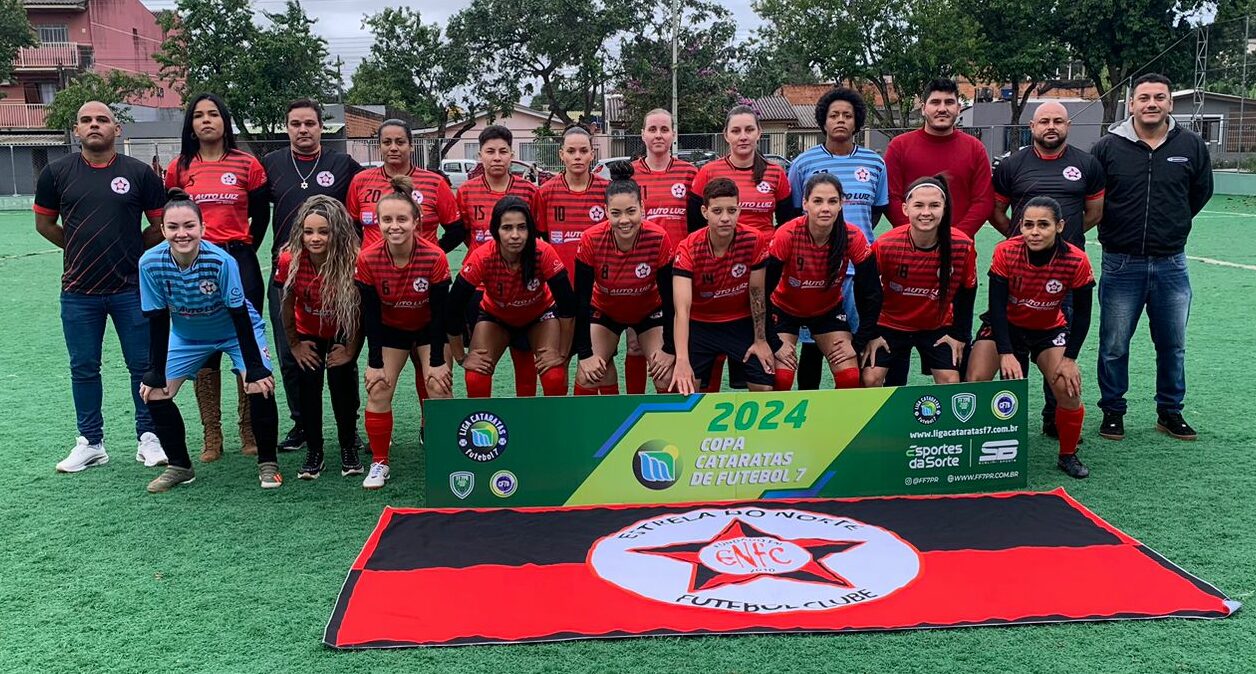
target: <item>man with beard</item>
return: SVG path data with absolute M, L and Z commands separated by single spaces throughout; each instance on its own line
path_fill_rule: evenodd
M 48 165 L 39 176 L 34 200 L 35 226 L 40 235 L 64 251 L 60 301 L 64 335 L 70 358 L 72 392 L 79 436 L 69 455 L 55 466 L 58 472 L 73 473 L 108 462 L 103 440 L 101 357 L 107 319 L 112 319 L 130 375 L 138 442 L 136 459 L 149 467 L 167 464 L 167 458 L 157 438 L 148 407 L 139 396 L 139 383 L 149 367 L 149 326 L 141 310 L 137 265 L 143 250 L 161 241 L 160 220 L 166 196 L 159 176 L 141 160 L 116 153 L 115 144 L 120 128 L 109 106 L 92 100 L 77 111 L 74 133 L 82 143 L 82 154 L 70 154 Z M 141 215 L 147 216 L 150 227 L 142 228 Z
M 1047 102 L 1038 106 L 1030 123 L 1033 144 L 1014 153 L 1000 163 L 993 176 L 994 206 L 991 223 L 1009 237 L 1019 234 L 1024 204 L 1034 197 L 1050 196 L 1060 204 L 1065 224 L 1062 239 L 1080 248 L 1085 249 L 1085 232 L 1096 225 L 1102 217 L 1105 177 L 1102 167 L 1091 154 L 1067 144 L 1070 122 L 1067 110 L 1059 102 Z M 1055 422 L 1056 401 L 1049 382 L 1044 380 L 1043 434 L 1058 438 Z M 1066 318 L 1071 321 L 1072 314 L 1071 295 L 1065 295 L 1061 308 Z M 1012 208 L 1012 218 L 1007 218 L 1009 204 Z

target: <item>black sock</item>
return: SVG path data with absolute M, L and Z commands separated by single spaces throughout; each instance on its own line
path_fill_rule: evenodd
M 187 448 L 185 426 L 180 412 L 174 401 L 170 399 L 149 401 L 148 406 L 154 426 L 154 430 L 166 454 L 170 465 L 186 468 L 191 468 L 191 463 Z
M 276 402 L 273 396 L 268 397 L 260 394 L 248 394 L 248 403 L 250 407 L 251 423 L 254 436 L 258 449 L 258 463 L 277 463 L 278 421 L 278 414 Z

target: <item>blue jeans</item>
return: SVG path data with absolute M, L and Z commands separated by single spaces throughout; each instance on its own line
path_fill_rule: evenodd
M 135 408 L 136 436 L 154 430 L 147 406 L 139 397 L 139 384 L 149 365 L 149 323 L 142 313 L 138 289 L 110 295 L 90 295 L 62 292 L 61 297 L 61 318 L 70 361 L 73 400 L 76 412 L 78 433 L 92 444 L 102 442 L 104 434 L 102 411 L 103 388 L 100 374 L 103 342 L 107 318 L 111 317 L 130 376 L 130 390 Z
M 1192 295 L 1185 253 L 1163 257 L 1135 256 L 1104 251 L 1102 261 L 1102 274 L 1099 281 L 1100 339 L 1098 370 L 1101 396 L 1099 406 L 1105 412 L 1124 414 L 1127 410 L 1129 344 L 1145 307 L 1156 352 L 1156 405 L 1159 412 L 1181 413 L 1186 391 L 1185 362 L 1186 332 Z

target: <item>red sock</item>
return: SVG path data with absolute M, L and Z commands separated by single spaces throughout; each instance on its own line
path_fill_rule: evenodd
M 1057 406 L 1055 417 L 1060 442 L 1059 455 L 1064 456 L 1075 454 L 1081 436 L 1085 414 L 1084 405 L 1072 411 L 1061 406 Z
M 774 377 L 774 391 L 789 391 L 793 388 L 796 372 L 794 369 L 789 369 L 776 367 Z
M 419 403 L 421 414 L 421 420 L 420 424 L 421 428 L 425 428 L 426 417 L 424 404 L 428 397 L 428 394 L 421 366 L 416 366 L 415 379 L 416 391 L 419 399 Z
M 587 388 L 577 384 L 574 387 L 574 396 L 593 396 L 598 395 L 598 389 L 594 388 Z
M 389 455 L 393 429 L 393 415 L 391 411 L 380 413 L 367 410 L 365 414 L 364 424 L 370 446 L 373 462 L 388 464 Z
M 625 359 L 625 382 L 627 393 L 631 395 L 644 394 L 645 390 L 647 375 L 647 362 L 644 355 L 638 355 L 628 354 Z
M 835 388 L 840 389 L 852 389 L 861 387 L 861 377 L 859 369 L 854 367 L 839 370 L 834 372 Z
M 468 370 L 464 372 L 468 398 L 487 398 L 491 397 L 492 391 L 492 376 Z
M 701 391 L 703 393 L 716 393 L 720 391 L 725 360 L 725 356 L 718 356 L 713 363 L 709 380 Z
M 605 386 L 599 386 L 597 390 L 599 395 L 619 395 L 619 389 L 618 382 Z M 644 393 L 644 382 L 642 382 L 642 393 Z
M 563 396 L 567 395 L 568 390 L 567 369 L 561 365 L 550 369 L 540 375 L 541 385 L 545 396 Z
M 533 355 L 530 351 L 527 351 L 511 348 L 510 352 L 515 372 L 516 397 L 535 397 L 537 393 L 537 380 L 538 376 Z

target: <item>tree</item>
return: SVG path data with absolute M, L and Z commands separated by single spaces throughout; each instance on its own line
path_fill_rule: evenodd
M 753 6 L 768 24 L 762 33 L 774 48 L 795 48 L 786 45 L 806 45 L 806 62 L 823 81 L 846 82 L 863 91 L 875 125 L 892 132 L 908 127 L 916 98 L 927 82 L 937 77 L 951 77 L 968 74 L 968 63 L 955 58 L 973 47 L 973 19 L 957 11 L 953 0 L 905 0 L 891 3 L 880 0 L 852 0 L 840 3 L 829 0 L 757 0 Z
M 46 126 L 50 129 L 70 130 L 75 124 L 78 110 L 88 101 L 99 101 L 109 106 L 118 122 L 124 124 L 134 121 L 126 104 L 156 90 L 156 83 L 147 74 L 134 74 L 112 69 L 105 77 L 93 72 L 82 73 L 74 78 L 67 87 L 57 92 L 52 101 L 47 107 Z
M 296 0 L 288 0 L 283 11 L 278 13 L 263 12 L 270 25 L 258 30 L 257 37 L 243 57 L 245 66 L 237 93 L 230 101 L 241 116 L 261 128 L 263 134 L 283 133 L 288 103 L 297 98 L 317 96 L 334 88 L 338 82 L 338 76 L 330 64 L 327 42 L 312 32 L 316 20 L 310 18 Z
M 156 19 L 163 32 L 163 41 L 153 58 L 160 66 L 159 77 L 177 91 L 184 100 L 200 92 L 213 92 L 231 101 L 245 77 L 246 59 L 241 58 L 257 40 L 259 29 L 254 25 L 249 0 L 178 0 L 176 9 L 159 12 Z
M 515 100 L 538 93 L 544 95 L 550 112 L 565 124 L 574 121 L 560 99 L 561 91 L 577 91 L 583 114 L 589 117 L 601 104 L 601 89 L 608 75 L 605 60 L 606 46 L 611 38 L 634 24 L 641 3 L 630 0 L 566 0 L 560 3 L 549 0 L 472 0 L 469 6 L 451 17 L 447 30 L 453 42 L 465 45 L 472 67 L 481 74 L 485 85 L 495 90 L 513 90 Z
M 753 99 L 772 94 L 783 84 L 815 84 L 819 82 L 804 48 L 795 42 L 774 39 L 761 27 L 741 51 L 743 73 L 739 90 L 745 97 Z
M 436 24 L 424 24 L 419 11 L 407 8 L 387 8 L 366 18 L 364 24 L 375 36 L 370 53 L 355 74 L 349 97 L 352 102 L 369 103 L 385 102 L 405 110 L 444 131 L 453 122 L 459 126 L 446 136 L 434 159 L 443 158 L 464 134 L 475 126 L 477 116 L 486 112 L 492 116 L 507 113 L 517 100 L 517 88 L 497 80 L 486 81 L 477 69 L 465 43 L 453 39 Z
M 0 81 L 9 81 L 12 74 L 14 62 L 20 49 L 24 47 L 33 47 L 38 45 L 34 31 L 29 22 L 23 2 L 19 0 L 0 0 Z
M 677 124 L 688 133 L 717 132 L 723 125 L 725 112 L 738 94 L 738 81 L 735 71 L 736 50 L 733 43 L 736 28 L 728 11 L 715 3 L 700 0 L 688 3 L 682 13 L 677 71 L 678 111 Z M 671 109 L 671 48 L 672 20 L 669 0 L 656 0 L 649 2 L 648 20 L 638 25 L 636 33 L 622 40 L 618 67 L 614 79 L 616 90 L 623 95 L 626 118 L 641 119 L 648 110 L 656 108 Z
M 973 22 L 975 34 L 972 49 L 966 54 L 976 81 L 999 84 L 1007 83 L 1013 89 L 1010 104 L 1010 122 L 1013 126 L 1021 124 L 1021 116 L 1031 95 L 1044 90 L 1047 82 L 1069 58 L 1068 46 L 1055 37 L 1067 32 L 1060 22 L 1058 0 L 955 0 L 957 8 L 963 15 L 982 18 Z

